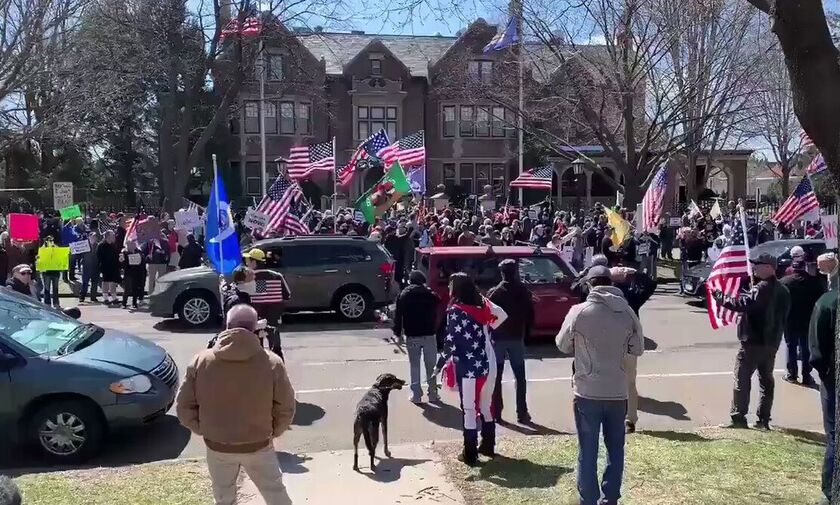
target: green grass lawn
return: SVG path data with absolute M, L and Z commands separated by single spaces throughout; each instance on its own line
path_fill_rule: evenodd
M 169 464 L 154 464 L 115 468 L 105 468 L 26 475 L 15 479 L 23 496 L 23 505 L 208 505 L 213 502 L 205 464 L 201 462 L 180 462 Z
M 696 433 L 642 432 L 628 437 L 622 504 L 631 505 L 757 505 L 813 505 L 820 500 L 820 470 L 824 446 L 815 434 L 799 432 L 770 432 L 707 429 Z M 500 456 L 472 470 L 455 460 L 460 447 L 452 444 L 441 449 L 453 480 L 463 493 L 468 504 L 564 505 L 577 503 L 575 472 L 577 453 L 576 438 L 569 436 L 548 436 L 502 440 L 496 449 Z

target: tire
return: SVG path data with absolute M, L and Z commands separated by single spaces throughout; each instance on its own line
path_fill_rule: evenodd
M 41 457 L 55 463 L 77 463 L 82 462 L 97 454 L 101 449 L 106 429 L 103 419 L 94 406 L 82 400 L 60 400 L 46 404 L 35 411 L 29 419 L 28 439 Z
M 206 325 L 216 319 L 217 305 L 216 301 L 210 294 L 203 291 L 193 291 L 181 296 L 182 298 L 178 305 L 178 315 L 180 320 L 193 327 L 198 327 Z
M 372 296 L 365 289 L 359 288 L 351 288 L 340 291 L 336 296 L 335 309 L 342 319 L 353 322 L 369 320 L 373 316 Z

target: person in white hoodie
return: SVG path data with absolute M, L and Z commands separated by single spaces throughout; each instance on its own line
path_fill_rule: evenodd
M 638 318 L 618 288 L 612 286 L 611 271 L 603 266 L 594 266 L 587 272 L 586 279 L 590 289 L 585 301 L 572 307 L 556 339 L 557 346 L 560 351 L 574 356 L 573 371 L 574 411 L 579 447 L 577 482 L 581 505 L 614 505 L 618 503 L 624 467 L 625 417 L 627 411 L 628 383 L 624 368 L 625 356 L 641 356 L 643 352 L 643 332 Z M 607 461 L 600 487 L 598 483 L 597 471 L 599 436 L 602 430 L 607 453 Z

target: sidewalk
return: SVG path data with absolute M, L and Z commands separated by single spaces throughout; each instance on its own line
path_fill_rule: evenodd
M 392 458 L 378 459 L 376 474 L 369 471 L 367 450 L 361 446 L 359 452 L 360 472 L 352 470 L 353 451 L 335 451 L 298 455 L 280 454 L 280 461 L 284 474 L 284 481 L 293 503 L 323 504 L 360 503 L 373 505 L 400 504 L 433 504 L 456 505 L 465 503 L 460 492 L 444 477 L 445 469 L 439 455 L 427 444 L 391 446 Z M 240 487 L 240 505 L 265 505 L 252 482 L 243 475 Z M 382 456 L 383 447 L 381 441 L 376 454 Z

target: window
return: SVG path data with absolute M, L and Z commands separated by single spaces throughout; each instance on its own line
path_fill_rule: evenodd
M 517 136 L 517 130 L 515 126 L 518 122 L 517 115 L 512 110 L 505 109 L 505 128 L 507 132 L 507 136 L 512 138 Z
M 476 122 L 475 133 L 476 137 L 490 137 L 490 128 L 489 111 L 485 108 L 479 107 L 476 111 Z
M 364 140 L 382 128 L 388 133 L 390 139 L 395 140 L 398 134 L 397 121 L 398 123 L 398 111 L 397 107 L 373 106 L 357 106 L 357 140 Z
M 491 81 L 493 76 L 493 61 L 471 61 L 468 65 L 468 74 L 470 79 L 486 83 Z
M 295 104 L 292 102 L 280 102 L 280 134 L 295 134 L 295 121 L 294 108 Z
M 370 76 L 380 76 L 382 69 L 382 60 L 378 59 L 370 59 Z
M 474 136 L 474 107 L 470 106 L 460 106 L 460 126 L 459 131 L 461 137 L 470 137 Z
M 358 263 L 371 261 L 371 256 L 362 247 L 330 245 L 318 246 L 318 259 L 320 264 L 335 264 Z
M 258 196 L 262 195 L 261 180 L 261 170 L 259 162 L 247 162 L 245 165 L 245 187 L 247 195 Z
M 490 163 L 477 163 L 475 167 L 476 167 L 476 194 L 484 194 L 484 187 L 490 183 Z
M 501 164 L 492 164 L 493 195 L 499 197 L 503 197 L 505 194 L 506 183 L 505 172 L 505 165 Z
M 443 182 L 448 191 L 449 190 L 456 185 L 456 167 L 454 163 L 443 163 Z
M 311 105 L 306 103 L 299 103 L 296 107 L 296 113 L 295 122 L 296 126 L 295 129 L 297 133 L 310 134 L 312 130 L 311 123 Z
M 470 194 L 474 193 L 473 189 L 474 173 L 474 165 L 470 163 L 461 163 L 459 169 L 460 167 L 459 173 L 460 177 L 459 179 L 459 183 L 466 193 Z
M 498 266 L 499 258 L 495 257 L 491 258 L 478 257 L 474 258 L 466 257 L 468 258 L 446 258 L 442 259 L 437 263 L 438 275 L 438 282 L 442 285 L 447 284 L 451 274 L 458 272 L 465 272 L 473 279 L 480 290 L 485 291 L 498 284 L 501 280 L 501 275 Z
M 492 137 L 505 137 L 505 109 L 502 107 L 492 107 Z
M 262 104 L 263 108 L 263 121 L 266 134 L 277 134 L 277 117 L 276 104 L 272 102 L 265 102 Z
M 244 101 L 245 117 L 245 133 L 260 133 L 260 124 L 259 101 Z
M 314 245 L 304 245 L 301 244 L 293 246 L 286 246 L 282 248 L 281 257 L 280 262 L 284 268 L 288 268 L 314 266 L 318 264 L 318 246 Z
M 529 258 L 522 258 L 518 261 L 520 277 L 525 284 L 552 284 L 562 280 L 571 278 L 571 272 L 557 264 L 552 259 L 545 257 L 533 257 Z
M 455 110 L 456 110 L 455 106 L 443 106 L 443 137 L 447 138 L 451 138 L 456 136 L 457 125 L 456 118 Z
M 266 78 L 270 81 L 279 81 L 283 79 L 283 59 L 281 54 L 274 52 L 267 52 L 265 55 L 265 62 L 267 73 Z

